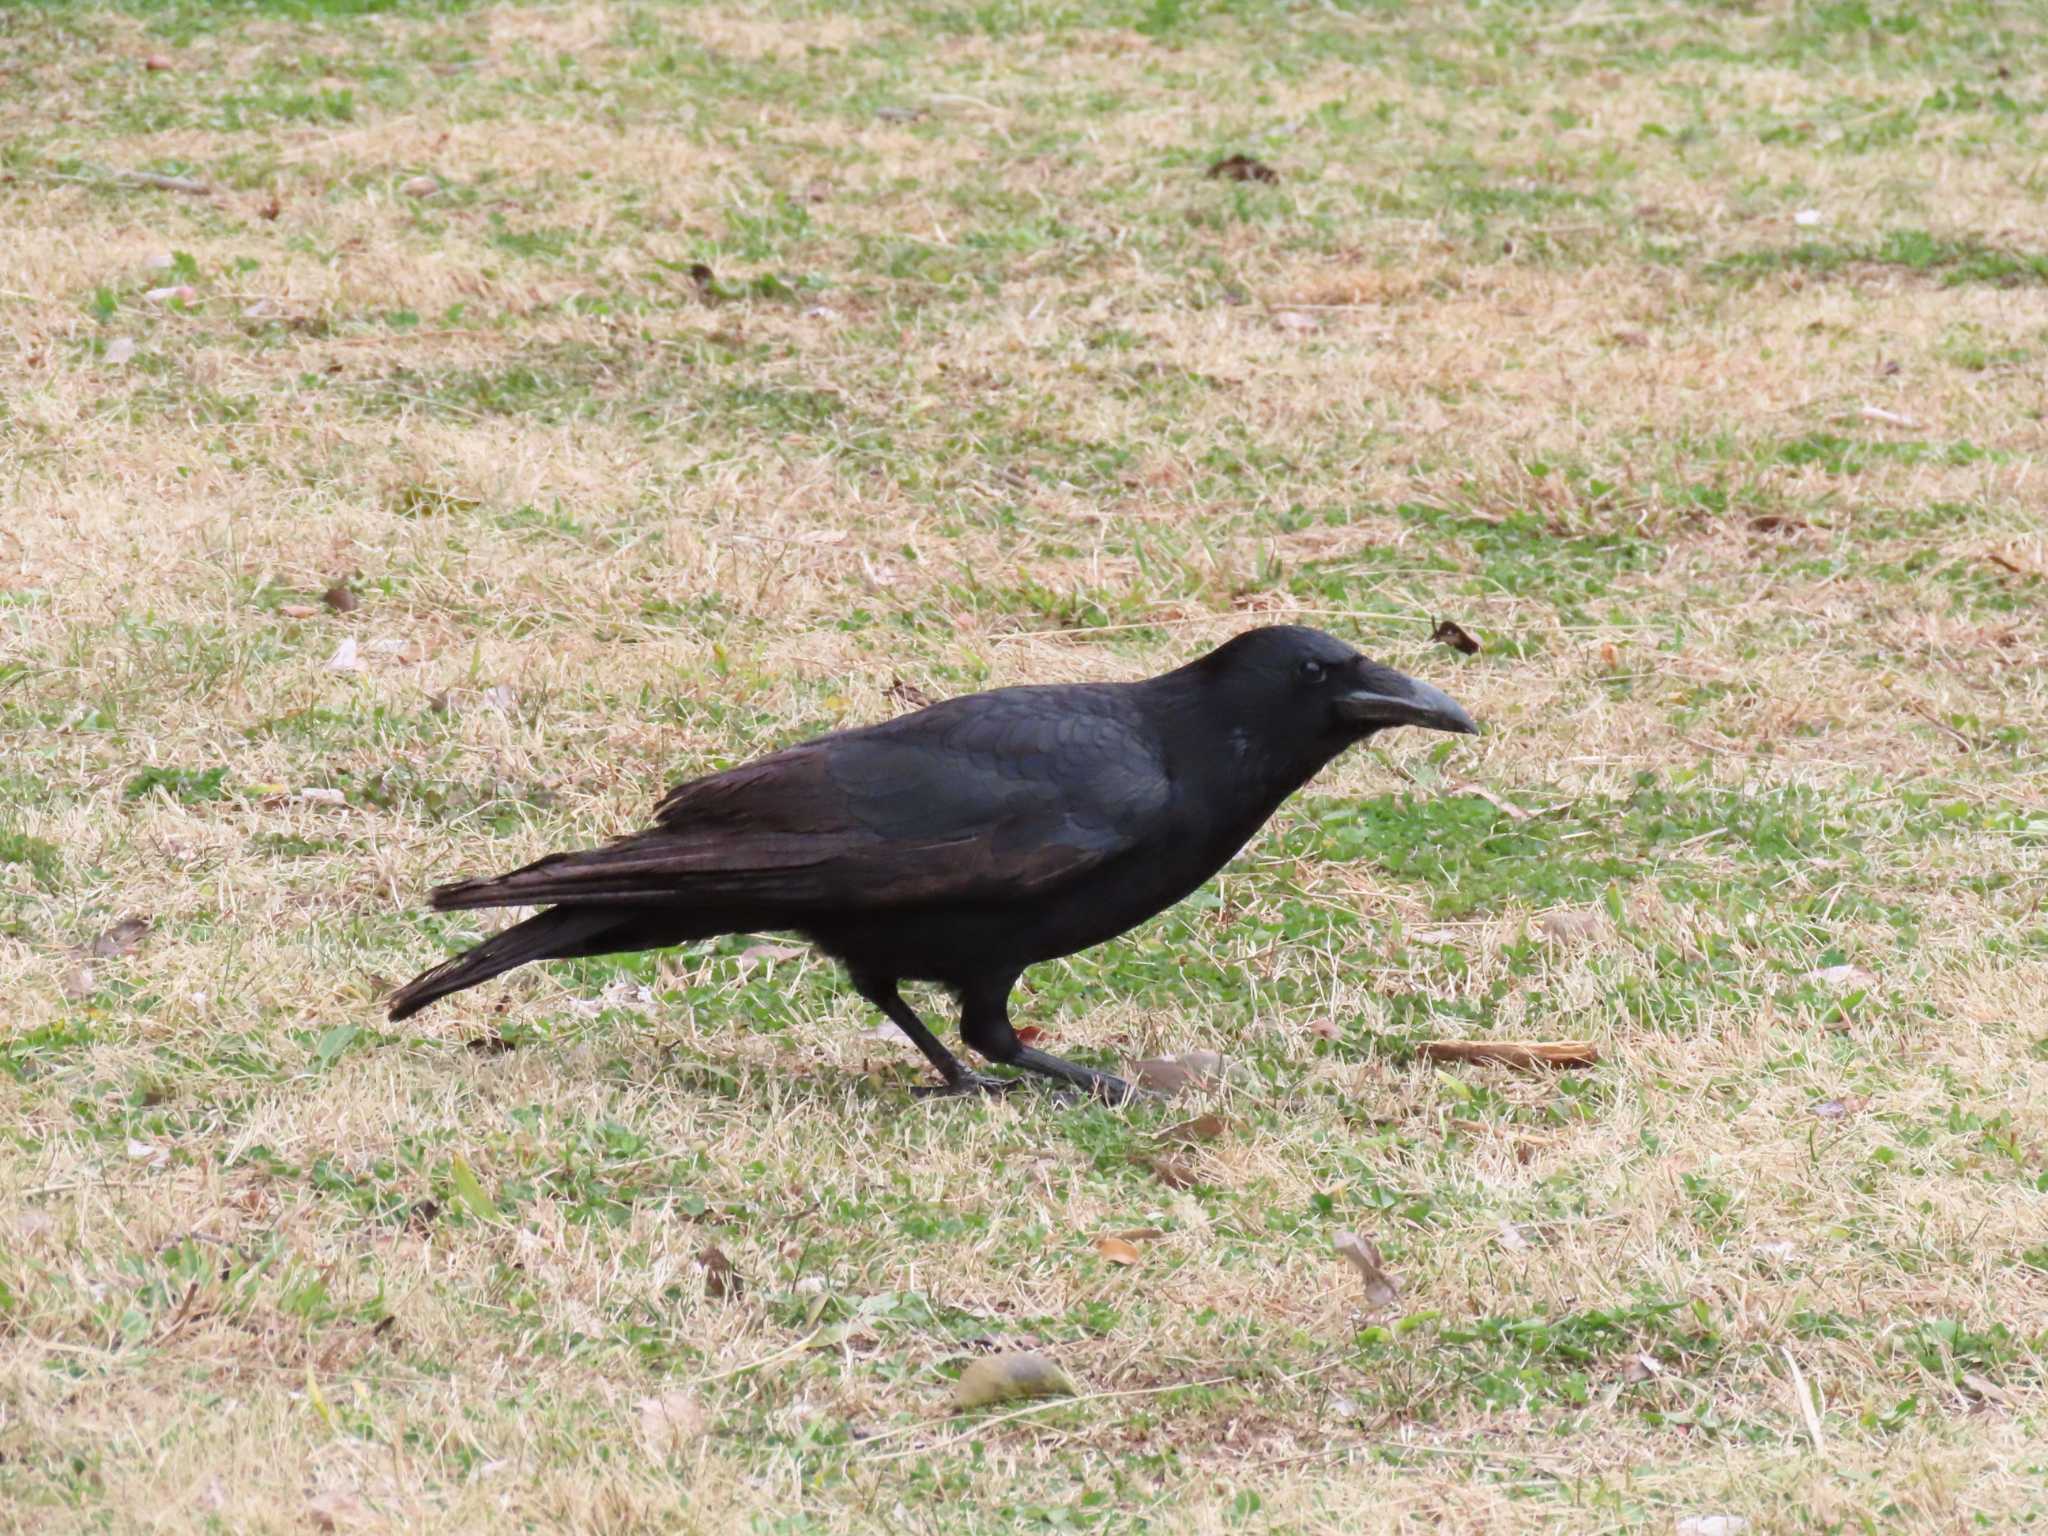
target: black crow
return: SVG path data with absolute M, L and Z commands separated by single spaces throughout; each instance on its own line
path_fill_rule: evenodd
M 403 1019 L 439 998 L 528 962 L 664 947 L 731 933 L 795 931 L 843 963 L 855 989 L 906 1033 L 945 1080 L 938 1093 L 993 1091 L 1015 1083 L 968 1070 L 915 1015 L 898 991 L 906 979 L 942 983 L 959 997 L 963 1040 L 979 1054 L 1121 1101 L 1124 1082 L 1021 1044 L 1009 1022 L 1008 997 L 1026 967 L 1110 940 L 1189 895 L 1237 853 L 1285 800 L 1346 747 L 1396 725 L 1475 733 L 1474 721 L 1449 697 L 1307 627 L 1278 626 L 1251 630 L 1179 669 L 1137 683 L 1011 687 L 955 699 L 873 726 L 835 733 L 672 788 L 656 807 L 654 827 L 592 850 L 552 855 L 505 875 L 442 886 L 430 897 L 436 909 L 541 906 L 546 909 L 416 978 L 391 999 L 390 1018 Z

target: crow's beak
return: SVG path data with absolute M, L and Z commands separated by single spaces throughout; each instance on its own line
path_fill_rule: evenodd
M 1431 685 L 1376 666 L 1367 673 L 1358 687 L 1336 698 L 1338 713 L 1355 724 L 1381 728 L 1408 725 L 1455 733 L 1478 734 L 1479 728 L 1466 711 L 1450 697 Z

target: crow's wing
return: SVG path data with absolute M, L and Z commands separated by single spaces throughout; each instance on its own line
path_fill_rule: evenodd
M 495 879 L 443 887 L 433 898 L 442 907 L 598 902 L 723 903 L 793 915 L 1012 900 L 1046 891 L 1160 835 L 1172 792 L 1158 742 L 1115 689 L 1100 687 L 1011 688 L 945 703 L 879 726 L 829 736 L 672 789 L 656 807 L 656 826 L 600 849 L 557 855 Z

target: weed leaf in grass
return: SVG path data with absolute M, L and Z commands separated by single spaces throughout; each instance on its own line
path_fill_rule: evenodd
M 450 1161 L 450 1176 L 452 1189 L 457 1202 L 475 1219 L 487 1222 L 501 1222 L 504 1216 L 481 1184 L 461 1154 L 452 1154 Z
M 970 1364 L 955 1384 L 954 1405 L 964 1411 L 1014 1399 L 1076 1394 L 1077 1388 L 1064 1369 L 1037 1352 L 1024 1351 L 985 1357 Z
M 355 1025 L 340 1025 L 327 1029 L 320 1037 L 315 1048 L 315 1055 L 319 1067 L 324 1070 L 343 1054 L 359 1035 L 361 1029 Z

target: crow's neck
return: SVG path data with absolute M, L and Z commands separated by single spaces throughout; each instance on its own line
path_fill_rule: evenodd
M 1178 792 L 1214 813 L 1216 842 L 1228 845 L 1222 857 L 1227 858 L 1251 838 L 1287 798 L 1299 790 L 1351 743 L 1347 739 L 1279 737 L 1253 723 L 1231 722 L 1229 710 L 1212 697 L 1204 697 L 1199 680 L 1171 674 L 1154 682 L 1178 685 L 1158 688 L 1153 701 L 1167 750 L 1168 769 Z

